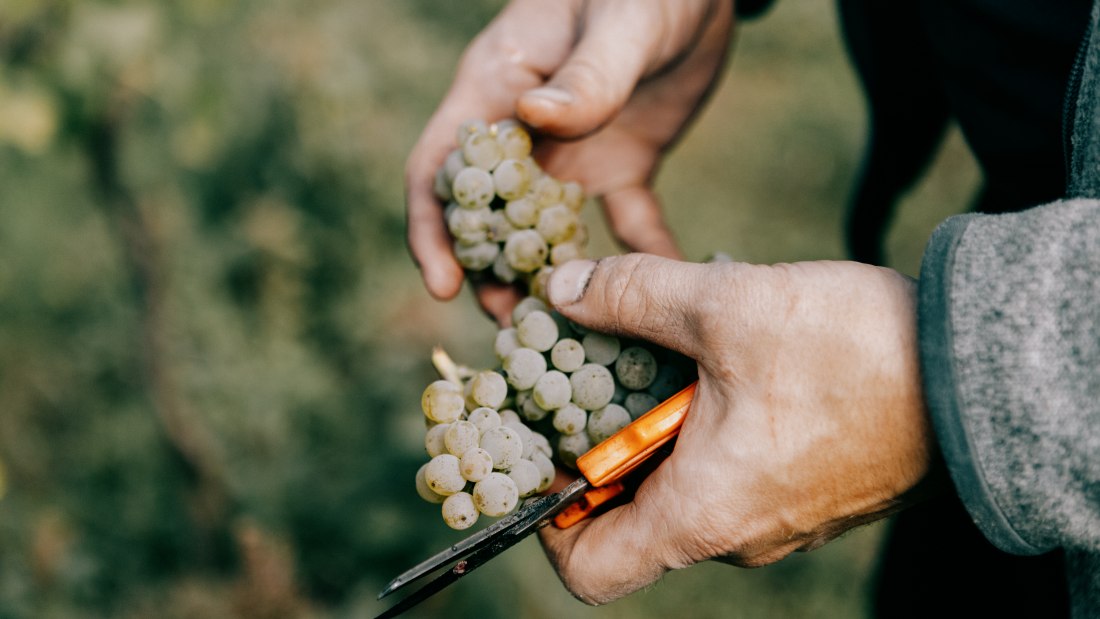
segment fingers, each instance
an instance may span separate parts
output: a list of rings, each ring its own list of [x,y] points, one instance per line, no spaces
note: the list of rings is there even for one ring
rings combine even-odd
[[[629,254],[598,261],[572,261],[557,268],[551,277],[548,290],[550,300],[562,314],[584,326],[601,332],[614,333],[647,340],[696,358],[703,352],[699,339],[702,332],[701,320],[716,318],[702,315],[698,310],[714,291],[708,290],[707,281],[710,277],[707,265],[679,262],[644,254]]]
[[[546,85],[525,92],[517,102],[517,113],[522,120],[538,130],[560,137],[577,137],[590,133],[608,122],[625,104],[643,74],[661,39],[660,21],[647,3],[627,2],[614,2],[594,5],[585,17],[584,31],[572,52]]]
[[[646,253],[673,259],[683,258],[665,221],[660,205],[651,189],[647,186],[633,186],[610,192],[603,197],[604,209],[613,234],[631,251]]]

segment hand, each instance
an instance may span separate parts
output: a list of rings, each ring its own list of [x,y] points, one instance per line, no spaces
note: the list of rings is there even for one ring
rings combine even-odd
[[[916,337],[914,282],[891,270],[854,263],[816,262],[769,266],[681,263],[650,256],[630,255],[595,262],[575,261],[556,269],[548,290],[556,308],[577,323],[597,330],[645,339],[686,354],[698,361],[699,387],[673,453],[641,484],[632,502],[566,530],[544,529],[540,538],[567,588],[586,604],[605,603],[649,585],[667,571],[714,558],[748,567],[775,562],[793,551],[817,548],[849,529],[895,512],[946,482],[929,473],[937,452],[922,398]]]
[[[469,46],[460,63],[454,83],[412,151],[406,166],[408,243],[430,293],[443,300],[457,295],[464,275],[453,256],[440,205],[432,193],[433,175],[453,146],[457,128],[464,120],[480,118],[490,121],[515,115],[546,137],[536,144],[535,156],[547,171],[559,178],[581,182],[589,194],[601,197],[613,233],[630,249],[672,257],[680,255],[649,186],[662,152],[676,139],[711,88],[728,48],[733,6],[729,0],[514,0]],[[484,288],[478,297],[490,313],[503,319],[515,299],[514,289],[499,286]]]

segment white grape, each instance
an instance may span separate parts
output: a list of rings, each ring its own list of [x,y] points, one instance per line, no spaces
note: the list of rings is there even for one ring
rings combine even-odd
[[[492,265],[500,254],[499,245],[492,242],[482,242],[471,245],[467,245],[461,242],[456,242],[454,246],[454,253],[457,261],[466,269],[472,271],[480,271]]]
[[[503,367],[507,376],[507,382],[518,390],[531,389],[540,376],[546,372],[546,361],[542,354],[533,349],[524,347],[515,349],[506,356],[503,362]]]
[[[588,362],[606,366],[614,363],[620,354],[621,344],[617,337],[596,332],[590,332],[582,338],[582,344],[585,350],[585,355]]]
[[[494,351],[499,360],[503,360],[510,353],[514,350],[522,346],[519,342],[515,327],[508,327],[498,331],[494,341]]]
[[[539,209],[538,204],[533,200],[529,198],[519,198],[506,203],[504,210],[505,214],[509,220],[515,227],[520,229],[527,228],[533,228],[537,222]]]
[[[543,301],[548,303],[547,289],[548,283],[554,269],[552,266],[544,266],[536,271],[528,280],[529,293]]]
[[[562,202],[568,207],[575,212],[580,212],[584,203],[584,194],[582,186],[573,180],[562,183],[563,194],[562,195]]]
[[[551,361],[554,367],[563,372],[572,372],[580,368],[583,364],[585,360],[585,352],[583,347],[579,341],[571,338],[564,338],[555,343],[550,352],[551,357]]]
[[[495,469],[505,469],[509,468],[522,457],[523,449],[523,442],[520,434],[513,428],[506,426],[501,426],[487,431],[481,436],[480,447],[486,450],[492,457]]]
[[[614,404],[610,404],[590,413],[586,430],[589,437],[594,443],[600,443],[628,425],[632,420],[628,411],[620,405]]]
[[[537,491],[541,480],[541,476],[538,468],[532,461],[520,459],[505,473],[511,478],[515,484],[520,498],[525,498],[533,494]]]
[[[464,530],[476,523],[480,514],[471,495],[465,492],[458,492],[446,498],[442,506],[442,514],[444,522],[453,529]]]
[[[471,394],[475,402],[482,406],[496,409],[500,407],[507,395],[508,387],[504,377],[495,371],[481,371],[471,379]]]
[[[540,408],[547,410],[556,410],[570,403],[572,392],[569,379],[563,372],[556,370],[550,370],[543,374],[537,381],[532,390],[533,399]]]
[[[558,328],[556,323],[548,313],[536,310],[528,313],[517,325],[517,336],[521,344],[528,348],[541,352],[549,351],[558,339]]]
[[[478,447],[480,436],[480,432],[476,425],[467,420],[460,420],[450,424],[444,435],[444,441],[447,451],[456,456],[461,457],[464,453],[470,449]]]
[[[661,402],[647,392],[635,392],[627,395],[624,401],[623,406],[630,412],[631,417],[635,419],[656,407]]]
[[[476,483],[473,490],[473,500],[478,510],[485,515],[492,517],[500,517],[511,511],[518,504],[519,494],[518,489],[514,481],[505,474],[495,472],[490,474],[484,479]]]
[[[444,162],[443,168],[447,182],[452,185],[459,172],[468,167],[463,157],[460,149],[454,149],[449,153]]]
[[[584,253],[580,246],[573,242],[560,242],[559,244],[553,245],[550,251],[550,263],[556,266],[572,260],[579,259],[584,257]]]
[[[428,464],[427,462],[418,469],[415,479],[415,485],[418,495],[425,501],[438,504],[443,503],[446,497],[437,493],[430,488],[426,480],[425,474]]]
[[[421,403],[423,412],[430,420],[441,423],[448,423],[456,420],[465,412],[464,399],[462,389],[459,385],[443,380],[437,380],[430,384],[423,393]]]
[[[509,284],[515,282],[519,275],[510,265],[507,260],[502,250],[497,256],[492,265],[492,270],[494,275],[499,281]]]
[[[571,403],[556,410],[553,419],[553,427],[560,433],[566,435],[576,434],[585,430],[587,421],[588,413],[575,404]]]
[[[537,452],[532,457],[531,462],[537,467],[540,477],[540,482],[535,492],[545,492],[552,484],[556,475],[556,470],[549,456],[541,452]]]
[[[622,385],[628,389],[639,390],[646,388],[652,383],[657,374],[657,361],[651,352],[641,347],[633,346],[622,351],[615,362],[615,373]]]
[[[493,171],[492,175],[496,192],[503,200],[517,200],[521,198],[527,193],[532,176],[532,172],[524,161],[509,158],[501,161]]]
[[[539,421],[547,416],[549,411],[538,404],[533,398],[533,389],[521,391],[517,393],[517,408],[523,419],[532,422]]]
[[[487,133],[478,133],[470,136],[462,143],[461,147],[464,158],[469,165],[487,171],[493,170],[501,161],[504,155],[503,150],[497,140]]]
[[[505,243],[504,254],[509,265],[518,272],[527,273],[534,271],[544,264],[549,252],[549,248],[546,242],[540,234],[534,230],[518,230],[510,235]]]
[[[578,222],[576,214],[563,204],[555,204],[542,208],[539,212],[538,220],[535,229],[544,240],[551,245],[564,242],[573,236]]]
[[[521,459],[528,459],[535,452],[534,438],[537,433],[532,430],[525,424],[521,422],[516,422],[505,426],[516,432],[520,437],[523,448],[521,454]]]
[[[581,367],[570,376],[573,402],[587,410],[595,410],[603,407],[610,403],[615,391],[615,384],[611,372],[603,365],[589,363]]]
[[[523,299],[513,308],[511,317],[513,325],[517,325],[526,315],[532,311],[540,311],[548,313],[552,310],[544,301],[535,297],[528,296]]]
[[[451,183],[447,177],[446,168],[440,167],[436,172],[433,181],[433,191],[435,196],[442,202],[449,202],[453,198]]]
[[[552,457],[553,453],[548,439],[542,434],[538,432],[532,432],[531,443],[533,448],[532,457],[537,454],[541,453],[548,458]]]
[[[432,490],[438,494],[445,496],[451,495],[462,490],[465,485],[466,481],[461,475],[458,458],[451,454],[442,454],[434,457],[429,461],[425,470],[425,479]]]
[[[501,146],[505,156],[510,158],[521,159],[528,157],[532,149],[532,143],[529,133],[517,124],[501,126],[499,122],[496,131],[496,139]]]
[[[518,229],[508,220],[503,210],[492,210],[488,222],[488,238],[495,243],[500,243],[505,242],[508,236]]]
[[[557,180],[550,176],[546,175],[539,178],[533,182],[530,192],[531,197],[542,206],[549,206],[561,202],[563,195],[563,189],[561,183]]]
[[[460,124],[456,132],[456,140],[457,144],[462,145],[471,136],[477,134],[489,134],[489,127],[483,120],[475,119],[467,120]]]
[[[448,216],[447,223],[448,229],[457,242],[466,245],[474,245],[487,242],[489,237],[489,226],[491,215],[491,211],[487,206],[474,209],[460,208],[452,211]]]
[[[464,208],[470,209],[487,208],[490,204],[495,194],[492,176],[486,171],[477,167],[467,167],[457,174],[452,185],[452,193],[456,202]]]
[[[449,423],[440,423],[429,428],[425,435],[425,448],[427,453],[431,458],[447,452],[445,441],[445,435],[451,424]]]
[[[567,435],[563,435],[559,436],[557,453],[559,458],[565,466],[576,469],[576,459],[591,449],[592,445],[587,433],[582,432],[577,434]]]
[[[493,461],[492,457],[488,451],[480,447],[476,447],[466,451],[460,458],[459,464],[461,476],[468,481],[477,482],[483,479],[493,471]]]
[[[475,425],[481,434],[488,430],[499,426],[502,424],[500,415],[496,410],[486,407],[479,407],[470,412],[467,417],[467,421]]]
[[[522,423],[520,417],[516,411],[511,409],[501,409],[499,413],[501,420],[501,425],[507,425],[515,423]]]

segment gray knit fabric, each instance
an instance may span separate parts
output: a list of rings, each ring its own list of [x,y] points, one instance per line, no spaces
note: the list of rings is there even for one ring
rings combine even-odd
[[[1095,5],[1073,122],[1070,193],[1077,198],[1007,215],[970,215],[948,219],[932,236],[922,264],[919,307],[921,358],[926,398],[942,452],[960,496],[977,525],[994,544],[1008,552],[1027,554],[1064,549],[1074,618],[1100,617],[1100,199],[1100,0]]]

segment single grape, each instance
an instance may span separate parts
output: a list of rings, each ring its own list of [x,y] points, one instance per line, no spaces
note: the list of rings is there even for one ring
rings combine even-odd
[[[451,183],[447,177],[446,169],[442,167],[436,171],[433,182],[433,192],[438,199],[443,202],[449,202],[453,198]]]
[[[569,435],[584,431],[587,421],[588,413],[575,404],[571,403],[556,410],[553,419],[553,425],[556,430],[562,434]]]
[[[466,481],[461,475],[458,458],[451,454],[442,454],[434,457],[429,461],[425,470],[425,479],[432,490],[438,494],[445,496],[451,495],[462,490],[465,485]]]
[[[582,338],[582,344],[585,350],[585,355],[588,362],[606,366],[614,363],[620,354],[621,344],[618,338],[614,336],[595,332],[590,332]]]
[[[445,435],[451,424],[449,423],[440,423],[429,428],[425,436],[425,448],[427,453],[431,458],[447,452],[445,441]]]
[[[476,425],[467,420],[461,420],[451,423],[444,435],[444,440],[447,451],[456,456],[461,457],[464,453],[470,449],[478,447],[480,436],[480,432]]]
[[[467,167],[457,174],[452,185],[452,193],[456,202],[464,208],[473,209],[485,208],[489,206],[495,194],[492,176],[486,171],[477,167]]]
[[[546,372],[546,361],[542,354],[530,348],[517,348],[508,354],[503,361],[503,368],[507,376],[507,382],[518,390],[531,389],[540,376]]]
[[[448,185],[453,185],[454,180],[461,171],[467,167],[460,149],[454,149],[449,153],[444,162],[443,168]]]
[[[489,224],[491,216],[491,210],[485,207],[474,209],[460,208],[452,211],[449,215],[447,221],[449,231],[458,243],[465,245],[474,245],[487,242],[489,237]]]
[[[446,524],[453,529],[462,530],[469,528],[478,520],[479,512],[471,495],[465,492],[458,492],[446,498],[442,506],[442,516]]]
[[[527,459],[534,453],[534,438],[537,433],[532,430],[525,424],[521,422],[515,422],[505,426],[516,432],[520,437],[523,448],[520,458]]]
[[[551,312],[550,307],[543,301],[535,297],[528,296],[523,299],[513,308],[511,317],[513,325],[518,325],[529,312],[533,311],[540,311],[548,313]]]
[[[508,236],[518,229],[508,220],[504,211],[500,210],[492,210],[489,218],[488,225],[488,233],[489,239],[495,243],[501,243],[505,242]]]
[[[555,269],[551,266],[544,266],[536,271],[528,280],[529,293],[539,299],[548,302],[547,289],[549,279]]]
[[[515,282],[519,275],[509,264],[503,251],[501,251],[497,256],[492,265],[492,270],[494,275],[499,281],[509,284]]]
[[[661,402],[647,392],[635,392],[627,395],[622,406],[628,410],[632,418],[636,419],[656,407]]]
[[[501,425],[509,425],[515,423],[517,424],[522,422],[520,417],[516,411],[511,409],[501,409],[499,413],[501,420]]]
[[[549,351],[558,339],[558,328],[556,323],[548,313],[538,310],[527,313],[517,325],[517,336],[521,344],[528,348],[541,352]]]
[[[533,199],[542,206],[549,206],[561,202],[563,195],[563,188],[560,182],[549,175],[545,175],[535,180],[532,184],[530,194]]]
[[[538,432],[533,432],[531,439],[532,449],[533,447],[532,456],[542,453],[546,458],[551,458],[553,454],[549,441],[544,435]]]
[[[424,500],[428,502],[438,504],[443,503],[446,497],[437,493],[430,488],[426,480],[425,474],[428,464],[427,462],[419,468],[415,478],[415,485],[418,495]]]
[[[529,188],[532,177],[532,171],[524,161],[510,158],[503,160],[497,165],[492,174],[495,188],[498,195],[505,200],[517,200],[525,196]]]
[[[589,240],[589,233],[587,225],[582,221],[578,221],[577,225],[572,236],[566,241],[577,245],[581,250],[581,254],[585,253],[584,249],[587,245]]]
[[[593,443],[600,443],[628,425],[632,420],[628,411],[620,405],[614,404],[610,404],[594,411],[588,416],[587,433]]]
[[[457,261],[466,269],[472,271],[479,271],[487,268],[492,265],[500,254],[499,245],[492,242],[482,242],[471,245],[456,241],[454,245],[454,253]]]
[[[507,395],[508,387],[504,377],[495,371],[483,371],[478,373],[471,379],[473,400],[481,406],[497,409],[501,405]]]
[[[584,252],[575,242],[562,242],[553,246],[550,251],[550,263],[556,266],[572,260],[584,258]]]
[[[574,235],[577,223],[577,214],[562,204],[555,204],[541,209],[535,229],[549,244],[563,243]]]
[[[591,449],[592,445],[587,433],[582,432],[577,434],[567,435],[563,435],[559,436],[557,453],[559,458],[564,465],[572,469],[576,469],[576,459]]]
[[[533,389],[521,391],[517,393],[517,408],[523,419],[531,422],[535,422],[539,421],[547,416],[549,412],[547,409],[541,407],[533,398]]]
[[[538,468],[540,479],[536,492],[545,492],[552,484],[556,475],[556,471],[554,465],[549,456],[541,452],[537,452],[532,457],[531,462]],[[550,449],[548,443],[546,448]]]
[[[523,442],[520,434],[513,428],[506,426],[489,429],[481,436],[480,447],[486,450],[492,457],[495,469],[505,469],[509,468],[522,457],[523,449]]]
[[[496,133],[496,138],[502,149],[506,157],[517,159],[523,159],[530,155],[532,148],[532,142],[528,133],[520,125],[499,126],[499,122]]]
[[[615,362],[615,373],[622,385],[628,389],[635,390],[641,390],[649,386],[656,377],[658,368],[656,359],[652,353],[644,348],[636,346],[632,346],[622,351]]]
[[[514,464],[506,473],[515,483],[520,498],[525,498],[533,494],[537,491],[541,480],[541,476],[538,468],[532,461],[521,459]]]
[[[464,397],[460,386],[445,380],[437,380],[430,384],[423,393],[421,401],[423,412],[430,420],[441,423],[447,423],[457,420],[464,413]]]
[[[494,341],[494,351],[499,360],[503,360],[510,353],[514,350],[522,346],[519,342],[515,327],[510,327],[499,330]]]
[[[554,367],[563,372],[572,372],[580,368],[583,364],[585,360],[585,352],[583,347],[579,341],[571,338],[564,338],[555,343],[550,352],[551,357],[551,361]]]
[[[594,410],[604,407],[610,402],[615,390],[614,380],[610,371],[603,365],[590,363],[584,365],[570,376],[573,402],[582,408],[588,410]]]
[[[569,378],[562,372],[555,370],[550,370],[541,376],[537,381],[532,390],[533,399],[538,406],[546,410],[556,410],[570,403],[572,393]]]
[[[476,447],[466,451],[460,458],[459,464],[461,473],[464,479],[473,482],[477,482],[483,479],[493,471],[493,461],[492,457],[488,451],[480,447]]]
[[[575,212],[580,212],[584,203],[584,194],[582,186],[579,183],[572,181],[562,183],[563,194],[562,195],[562,202],[568,207]]]
[[[503,132],[513,127],[523,127],[516,118],[503,118],[490,124],[488,132],[495,137],[500,135]]]
[[[512,224],[518,229],[533,228],[537,222],[539,209],[538,204],[533,200],[529,198],[520,198],[506,202],[504,213]]]
[[[489,127],[483,120],[471,119],[461,123],[456,132],[456,143],[460,145],[464,144],[467,139],[472,136],[478,134],[489,134]]]
[[[473,490],[473,497],[475,505],[480,512],[491,517],[500,517],[511,511],[518,504],[519,494],[518,489],[514,481],[505,474],[495,472],[489,474],[486,478],[476,483]]]
[[[499,413],[492,408],[484,407],[479,407],[470,412],[467,417],[467,421],[475,425],[481,434],[488,430],[501,425],[501,418]]]
[[[469,165],[487,171],[491,171],[503,160],[503,150],[495,138],[487,133],[480,133],[469,136],[461,146],[464,158]]]
[[[544,264],[549,252],[549,248],[546,242],[540,234],[534,230],[525,229],[516,231],[510,235],[505,243],[504,254],[509,265],[518,272],[527,273],[534,271]]]
[[[675,366],[667,365],[662,365],[658,370],[655,378],[646,391],[659,401],[663,402],[677,393],[686,386],[686,382],[682,374]]]

